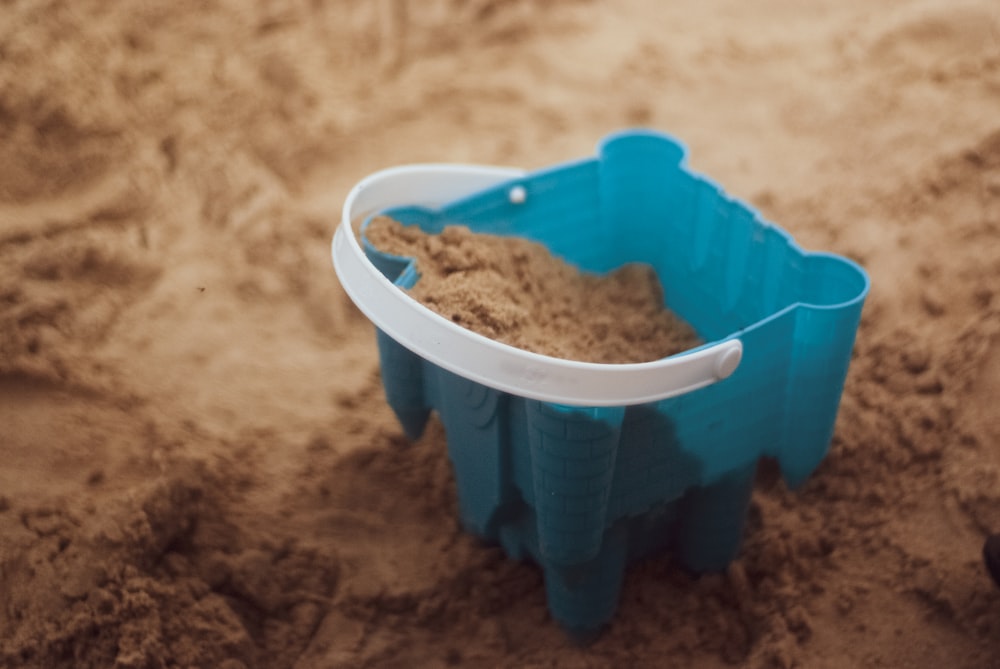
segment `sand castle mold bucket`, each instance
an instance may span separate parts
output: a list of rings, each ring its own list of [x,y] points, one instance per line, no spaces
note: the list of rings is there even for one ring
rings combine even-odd
[[[346,292],[375,325],[386,397],[410,438],[419,437],[432,409],[444,423],[458,490],[461,519],[468,531],[501,544],[512,558],[532,558],[544,569],[549,611],[570,632],[589,635],[613,617],[626,563],[670,547],[690,570],[723,570],[737,553],[757,462],[762,456],[776,457],[788,485],[799,485],[826,455],[869,281],[864,271],[850,260],[831,254],[805,252],[783,231],[684,166],[684,149],[667,136],[634,130],[605,138],[595,157],[536,172],[474,166],[428,165],[395,168],[371,175],[351,190],[333,244],[334,266]],[[651,264],[665,287],[666,305],[692,325],[707,344],[652,363],[613,365],[560,360],[507,346],[459,326],[415,301],[403,291],[420,279],[413,260],[381,253],[363,238],[364,224],[379,212],[434,233],[449,224],[464,224],[474,231],[531,238],[583,271],[605,273],[631,261]],[[360,242],[351,226],[362,220]]]

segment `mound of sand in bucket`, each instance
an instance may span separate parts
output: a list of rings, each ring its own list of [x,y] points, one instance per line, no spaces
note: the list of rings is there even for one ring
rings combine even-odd
[[[408,291],[410,295],[437,313],[466,328],[509,345],[553,357],[596,363],[636,363],[653,361],[699,346],[702,342],[693,328],[664,305],[663,289],[655,271],[648,265],[633,262],[605,275],[587,274],[552,254],[544,245],[526,239],[471,232],[466,226],[448,226],[439,234],[429,234],[417,226],[406,226],[387,216],[378,216],[366,228],[366,239],[382,252],[415,260],[420,279]]]

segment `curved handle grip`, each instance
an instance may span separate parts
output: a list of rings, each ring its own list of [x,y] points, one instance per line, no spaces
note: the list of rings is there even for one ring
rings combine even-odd
[[[521,177],[525,172],[514,169],[459,165],[417,165],[393,168],[372,174],[353,188],[344,204],[342,219],[332,241],[333,262],[342,286],[361,311],[381,330],[407,348],[427,360],[461,376],[496,389],[532,399],[579,406],[621,406],[645,403],[683,394],[727,378],[737,369],[743,355],[740,339],[730,338],[661,360],[629,364],[604,364],[573,361],[541,355],[504,344],[463,328],[425,307],[387,280],[366,257],[352,229],[352,222],[386,208],[406,205],[439,206],[463,196]]]

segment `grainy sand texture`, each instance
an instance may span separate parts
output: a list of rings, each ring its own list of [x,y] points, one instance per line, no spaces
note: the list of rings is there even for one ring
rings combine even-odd
[[[713,668],[1000,667],[1000,597],[980,563],[982,539],[1000,525],[1000,6],[995,0],[622,1],[289,0],[147,3],[94,0],[16,0],[0,4],[0,667],[53,668],[607,667],[625,666]],[[418,443],[409,445],[382,398],[372,327],[341,292],[329,260],[329,243],[349,187],[374,170],[410,162],[468,162],[537,168],[591,154],[600,136],[631,125],[653,127],[680,137],[690,148],[690,163],[791,232],[804,247],[841,253],[862,262],[873,279],[829,457],[801,489],[789,492],[768,467],[761,469],[741,555],[727,573],[695,579],[664,556],[630,569],[614,624],[589,647],[573,646],[546,612],[540,573],[459,531],[443,430],[435,423]]]
[[[633,262],[605,275],[585,273],[551,253],[544,245],[523,238],[474,233],[467,226],[451,225],[436,234],[428,234],[417,226],[406,226],[385,216],[378,216],[365,228],[364,237],[380,252],[400,258],[409,258],[420,278],[406,291],[415,299],[447,319],[479,334],[532,352],[577,361],[618,364],[654,361],[699,346],[702,342],[690,325],[664,306],[664,289],[653,267]],[[672,286],[671,290],[684,290],[685,286]]]

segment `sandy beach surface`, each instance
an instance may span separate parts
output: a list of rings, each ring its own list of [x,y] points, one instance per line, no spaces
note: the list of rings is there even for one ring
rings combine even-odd
[[[0,667],[53,668],[607,667],[916,668],[1000,666],[1000,594],[981,567],[981,542],[1000,527],[1000,9],[995,0],[690,1],[290,0],[148,3],[94,0],[17,0],[0,4]],[[418,443],[409,445],[382,398],[372,327],[344,296],[330,264],[329,245],[347,190],[370,171],[410,162],[468,162],[536,168],[591,154],[602,135],[636,125],[668,131],[688,144],[691,164],[792,233],[804,247],[841,253],[864,263],[873,281],[829,457],[802,488],[790,492],[769,468],[761,469],[741,556],[727,573],[695,579],[663,556],[630,569],[614,624],[589,647],[573,646],[546,612],[540,572],[459,531],[443,430],[435,423]]]

